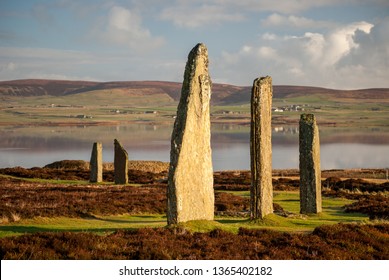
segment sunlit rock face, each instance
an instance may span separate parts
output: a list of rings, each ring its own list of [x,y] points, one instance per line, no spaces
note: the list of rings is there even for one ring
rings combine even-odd
[[[184,79],[181,92],[181,96],[177,111],[177,114],[172,134],[169,172],[168,183],[168,205],[167,216],[168,224],[175,224],[192,220],[213,220],[214,216],[214,201],[212,157],[210,141],[211,136],[210,129],[210,109],[211,87],[212,83],[208,71],[208,52],[205,44],[198,44],[191,51],[188,56],[188,60],[185,68]]]
[[[251,219],[261,219],[267,215],[273,213],[273,198],[272,175],[272,155],[271,132],[271,115],[273,90],[271,77],[267,76],[254,80],[252,89],[251,102],[251,119],[250,142],[251,176],[250,203],[250,213]]]
[[[91,156],[90,165],[90,182],[102,182],[103,178],[103,170],[102,149],[102,143],[100,142],[95,142],[93,145]]]

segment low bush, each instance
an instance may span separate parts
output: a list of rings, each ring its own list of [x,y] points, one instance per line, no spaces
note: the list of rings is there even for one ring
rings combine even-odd
[[[7,259],[321,259],[332,260],[341,259],[345,260],[358,259],[389,259],[389,224],[367,225],[340,224],[329,226],[323,226],[316,228],[312,234],[295,234],[285,233],[268,230],[256,230],[241,228],[237,234],[216,230],[206,233],[192,233],[180,228],[162,228],[154,229],[146,228],[130,231],[121,230],[106,236],[101,236],[90,233],[38,233],[0,239],[0,259]]]
[[[375,196],[366,196],[362,198],[358,201],[351,204],[345,206],[345,212],[356,212],[363,213],[369,215],[369,219],[384,219],[389,220],[389,197],[380,196],[379,194]]]

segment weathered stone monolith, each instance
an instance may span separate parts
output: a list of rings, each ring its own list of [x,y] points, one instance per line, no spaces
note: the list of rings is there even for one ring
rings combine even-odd
[[[102,150],[102,143],[96,141],[93,145],[90,162],[90,182],[96,183],[97,182],[102,182],[103,176],[103,171]]]
[[[177,115],[172,133],[167,198],[168,205],[167,210],[167,219],[169,225],[192,220],[213,220],[214,216],[214,200],[212,159],[210,141],[210,111],[211,81],[208,71],[208,52],[205,44],[198,44],[193,48],[189,54],[185,70],[180,100],[177,111]]]
[[[272,86],[272,78],[268,76],[255,79],[252,87],[251,104],[251,120],[250,143],[251,175],[250,204],[250,215],[251,219],[261,219],[267,215],[273,213],[273,198],[272,175],[272,156],[271,133]]]
[[[321,185],[320,153],[319,131],[316,122],[314,114],[302,114],[300,118],[299,129],[299,158],[300,180],[300,213],[305,214],[310,214],[322,212]]]
[[[114,178],[115,184],[127,184],[128,182],[128,155],[126,151],[117,139],[115,139],[114,142]]]

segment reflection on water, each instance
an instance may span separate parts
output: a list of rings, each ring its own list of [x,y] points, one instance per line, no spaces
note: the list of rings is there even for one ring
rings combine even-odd
[[[172,125],[157,125],[133,124],[124,126],[84,127],[36,127],[2,128],[0,135],[0,168],[16,166],[28,167],[43,166],[54,161],[66,159],[76,159],[89,160],[93,142],[99,141],[103,143],[103,157],[106,162],[113,162],[113,139],[119,139],[128,152],[131,160],[152,160],[169,161],[170,147],[170,136],[172,129]],[[378,128],[372,129],[333,128],[323,127],[320,130],[321,152],[321,164],[323,169],[360,168],[389,168],[389,129]],[[237,125],[212,125],[212,146],[214,170],[222,170],[249,169],[249,127]],[[273,169],[298,168],[298,128],[294,126],[286,127],[278,126],[273,128]]]

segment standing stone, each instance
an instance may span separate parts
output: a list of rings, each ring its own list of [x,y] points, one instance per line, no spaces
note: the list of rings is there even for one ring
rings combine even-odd
[[[321,186],[320,154],[319,133],[314,114],[302,114],[300,119],[299,128],[299,158],[300,180],[300,213],[305,214],[314,213],[318,213],[322,211]]]
[[[210,141],[210,111],[211,81],[208,71],[208,52],[205,44],[198,44],[193,48],[189,54],[185,70],[180,100],[177,111],[177,115],[172,133],[167,198],[168,203],[167,212],[167,219],[169,225],[192,220],[213,220],[214,216],[214,200],[212,159]]]
[[[272,156],[271,133],[271,119],[272,97],[272,78],[268,76],[255,79],[252,87],[251,104],[251,120],[250,143],[251,173],[250,206],[250,215],[251,219],[261,219],[267,215],[273,213],[273,198],[272,175]]]
[[[90,182],[94,182],[94,183],[98,182],[102,182],[103,165],[102,156],[102,143],[96,141],[93,145],[91,157],[90,162]]]
[[[117,139],[115,139],[114,142],[114,178],[115,184],[127,184],[128,182],[128,155],[126,151]]]

